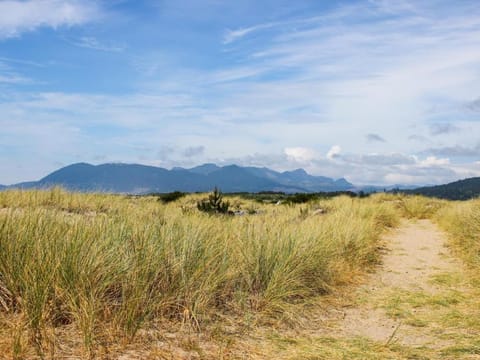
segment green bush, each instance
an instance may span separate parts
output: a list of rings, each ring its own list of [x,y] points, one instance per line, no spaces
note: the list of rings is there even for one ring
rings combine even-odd
[[[186,193],[178,191],[173,191],[175,192],[166,193],[158,195],[160,201],[161,201],[164,203],[168,203],[173,202],[177,200],[186,195]]]
[[[223,201],[223,195],[219,189],[216,186],[207,199],[202,200],[197,203],[197,207],[199,211],[210,213],[228,214],[230,212],[228,211],[230,204],[228,201]]]

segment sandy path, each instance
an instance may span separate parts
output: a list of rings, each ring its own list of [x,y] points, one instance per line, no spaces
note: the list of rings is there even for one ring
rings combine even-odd
[[[384,343],[396,342],[403,345],[416,346],[442,347],[450,344],[438,342],[438,337],[433,334],[428,323],[421,326],[413,326],[406,323],[404,319],[388,314],[388,308],[385,303],[386,299],[392,299],[399,293],[403,294],[407,293],[420,294],[425,297],[431,297],[445,290],[441,285],[436,285],[431,280],[437,275],[458,271],[462,266],[458,261],[449,255],[449,251],[445,246],[446,240],[444,234],[438,230],[437,226],[427,220],[421,220],[414,222],[405,221],[399,229],[385,238],[386,248],[383,257],[383,263],[376,273],[371,275],[366,285],[359,288],[358,295],[359,303],[350,308],[345,309],[344,318],[340,323],[342,337],[360,336]],[[421,307],[412,306],[406,310],[411,312],[422,311]]]

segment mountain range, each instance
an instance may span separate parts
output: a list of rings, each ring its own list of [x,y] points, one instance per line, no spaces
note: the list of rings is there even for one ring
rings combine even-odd
[[[206,192],[212,190],[216,185],[224,192],[250,192],[273,191],[289,193],[346,191],[356,191],[373,192],[382,191],[407,193],[456,200],[462,200],[480,197],[480,177],[461,180],[442,185],[420,187],[396,185],[386,187],[372,186],[355,186],[343,178],[339,179],[333,179],[328,177],[311,175],[302,169],[280,172],[264,167],[244,167],[235,165],[219,166],[210,163],[190,168],[176,167],[170,170],[158,167],[135,164],[109,163],[110,164],[93,165],[86,163],[77,163],[59,169],[37,181],[25,182],[8,186],[0,185],[0,191],[13,188],[30,189],[43,189],[55,186],[61,186],[70,191],[124,193],[133,194],[164,193],[176,191],[189,192]]]
[[[93,192],[98,191],[118,193],[143,194],[157,192],[162,193],[175,191],[194,192],[206,192],[217,186],[224,192],[245,192],[280,191],[288,193],[301,192],[344,191],[356,189],[353,185],[343,178],[335,180],[327,177],[310,175],[301,169],[291,171],[279,172],[263,167],[243,167],[235,165],[230,165],[221,167],[214,164],[205,164],[188,169],[177,167],[170,170],[158,167],[133,164],[123,164],[119,163],[109,164],[93,165],[86,163],[77,163],[62,168],[37,181],[15,184],[2,188],[20,188],[24,189],[47,188],[54,186],[61,186],[68,190]]]

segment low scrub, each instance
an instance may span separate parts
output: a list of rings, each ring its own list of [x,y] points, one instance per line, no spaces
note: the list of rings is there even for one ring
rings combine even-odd
[[[159,200],[166,204],[167,203],[176,201],[181,198],[187,195],[186,193],[178,191],[175,191],[173,192],[161,194],[158,195]]]

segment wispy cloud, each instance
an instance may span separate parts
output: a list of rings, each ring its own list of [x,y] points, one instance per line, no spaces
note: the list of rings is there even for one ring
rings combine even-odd
[[[17,84],[26,84],[31,82],[31,80],[22,76],[12,73],[2,73],[1,66],[0,68],[0,84],[10,84],[8,85]]]
[[[480,98],[479,98],[475,100],[467,103],[467,108],[473,111],[480,111]]]
[[[31,80],[17,73],[7,64],[0,57],[0,84],[6,85],[27,84],[32,82]]]
[[[380,142],[386,142],[384,138],[377,134],[371,133],[370,133],[366,135],[366,138],[367,142],[371,143]]]
[[[29,60],[13,58],[8,57],[0,56],[0,62],[15,64],[25,65],[33,67],[44,67],[45,65],[41,63]]]
[[[64,26],[71,26],[83,24],[97,18],[100,14],[100,10],[97,2],[89,0],[28,0],[24,1],[16,0],[6,0],[0,2],[0,39],[20,36],[24,32],[33,31],[41,27],[45,27],[56,28]]]
[[[424,153],[431,154],[438,156],[459,157],[480,157],[480,143],[476,144],[478,145],[470,146],[459,145],[431,148],[425,150]]]
[[[450,123],[436,123],[430,125],[430,133],[433,135],[438,135],[449,134],[460,131],[460,128]]]
[[[245,36],[254,32],[271,28],[279,25],[282,23],[277,22],[275,23],[271,23],[259,24],[254,26],[236,29],[235,30],[231,30],[229,29],[225,31],[223,39],[223,43],[225,44],[229,44],[244,37]]]
[[[182,155],[188,158],[196,157],[197,156],[202,155],[205,151],[205,147],[203,146],[191,146],[182,151]]]
[[[90,49],[95,50],[110,52],[121,52],[125,50],[127,46],[117,44],[100,42],[97,38],[93,37],[82,37],[76,40],[67,40],[71,43],[76,46]]]
[[[414,141],[422,143],[428,142],[428,138],[426,136],[414,134],[409,136],[408,135],[408,140]]]
[[[175,153],[175,150],[173,146],[168,145],[164,145],[158,150],[156,155],[157,159],[164,161],[169,159],[171,155]],[[147,151],[149,151],[148,148]]]

